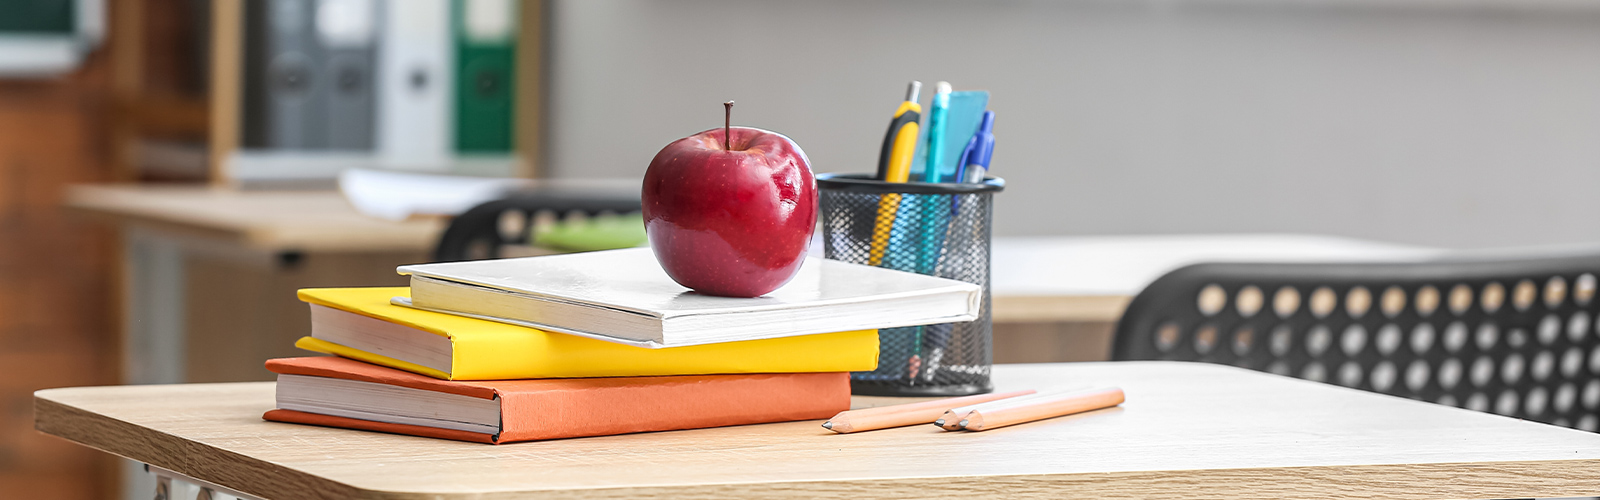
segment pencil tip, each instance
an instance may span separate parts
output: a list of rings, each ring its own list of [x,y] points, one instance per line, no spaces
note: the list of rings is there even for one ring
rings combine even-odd
[[[963,428],[967,426],[969,421],[965,419],[964,419],[959,422],[959,426]]]
[[[833,426],[831,421],[828,421],[821,424],[823,428],[831,430]]]
[[[934,422],[934,425],[943,427],[942,426],[946,423],[944,419],[939,419]]]

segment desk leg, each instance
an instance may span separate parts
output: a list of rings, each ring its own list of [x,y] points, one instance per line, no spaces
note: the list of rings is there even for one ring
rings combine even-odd
[[[124,276],[121,303],[123,315],[122,360],[122,384],[152,384],[181,383],[185,380],[186,314],[185,306],[186,280],[184,252],[179,242],[134,228],[127,228],[123,233],[123,268]],[[126,500],[148,500],[156,486],[153,475],[146,472],[143,464],[122,459],[122,497]]]
[[[123,384],[157,384],[180,383],[185,381],[186,330],[185,319],[186,280],[184,251],[180,243],[135,229],[125,230],[124,249],[125,277],[122,304],[124,315]]]

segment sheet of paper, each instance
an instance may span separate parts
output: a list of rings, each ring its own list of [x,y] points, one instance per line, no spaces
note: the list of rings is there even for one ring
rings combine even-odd
[[[469,177],[393,172],[359,169],[349,169],[339,175],[339,189],[356,209],[366,215],[392,220],[403,220],[413,215],[458,215],[476,205],[502,197],[525,182],[519,179]]]

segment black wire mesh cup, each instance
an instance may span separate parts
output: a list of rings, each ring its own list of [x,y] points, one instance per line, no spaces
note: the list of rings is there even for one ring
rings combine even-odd
[[[819,174],[817,178],[820,194],[826,258],[966,281],[983,287],[980,316],[976,321],[880,330],[879,366],[875,371],[851,373],[854,394],[881,396],[958,396],[991,392],[992,330],[989,290],[991,228],[993,195],[1003,190],[1004,180],[990,177],[981,183],[892,183],[876,180],[865,174]]]

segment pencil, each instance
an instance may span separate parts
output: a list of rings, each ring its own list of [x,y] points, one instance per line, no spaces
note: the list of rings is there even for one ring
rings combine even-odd
[[[977,410],[968,414],[960,423],[965,430],[980,431],[1115,406],[1125,402],[1124,392],[1119,388],[1100,388],[1081,391],[1076,391],[1053,396],[1034,398],[1026,403],[990,410]]]
[[[960,422],[973,411],[978,409],[991,410],[1014,405],[1025,404],[1030,400],[1060,394],[1078,389],[1037,392],[1021,396],[985,402],[949,409],[933,422],[934,425],[948,431],[954,431],[961,430]]]
[[[1033,389],[1001,393],[984,394],[915,403],[854,410],[841,412],[823,424],[823,427],[837,433],[849,433],[929,423],[933,421],[951,407],[1005,399],[1034,393]]]

